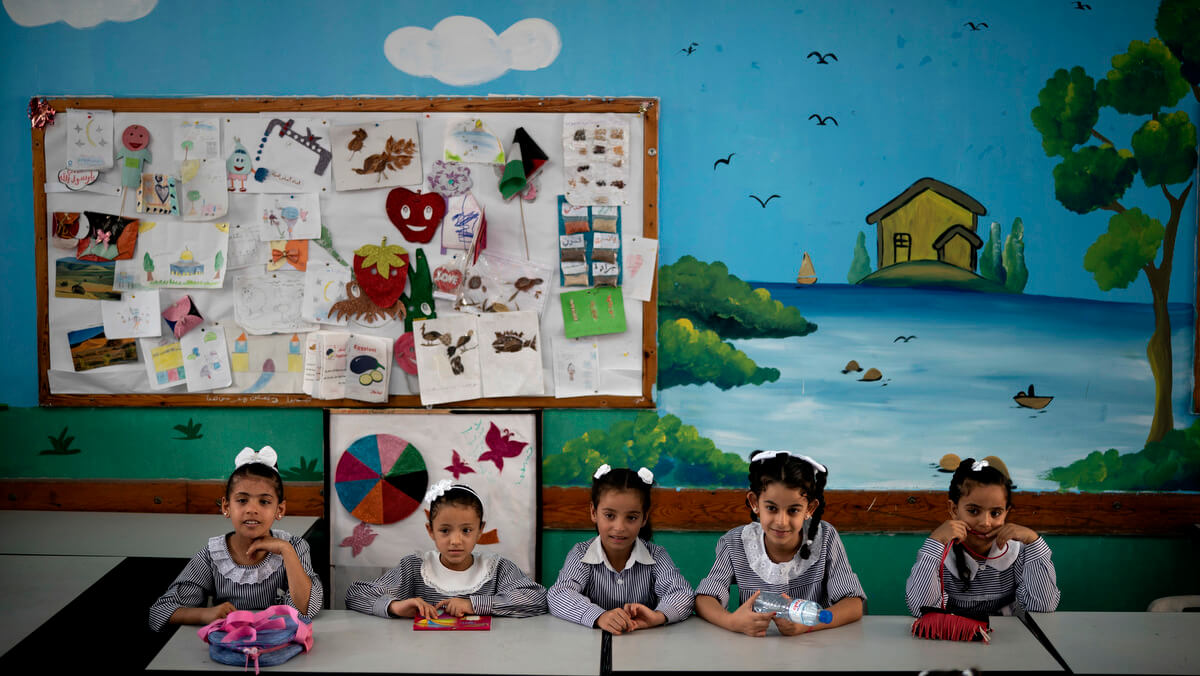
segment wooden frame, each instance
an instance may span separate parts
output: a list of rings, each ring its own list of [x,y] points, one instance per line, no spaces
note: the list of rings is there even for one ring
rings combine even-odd
[[[452,97],[406,98],[286,97],[142,98],[65,97],[48,100],[59,114],[69,108],[109,110],[128,113],[365,112],[514,113],[611,113],[640,114],[643,124],[643,236],[658,239],[658,99],[634,97]],[[270,407],[279,406],[321,408],[374,407],[367,403],[348,400],[317,400],[301,394],[243,395],[221,394],[51,394],[48,381],[49,357],[47,231],[46,173],[43,129],[32,128],[32,139],[35,239],[35,265],[38,287],[37,328],[39,403],[46,406],[172,406],[209,407],[234,406]],[[657,374],[657,277],[649,301],[643,304],[642,367],[642,393],[637,397],[601,395],[562,399],[551,397],[519,397],[457,401],[443,407],[453,408],[654,408],[653,391]],[[391,395],[387,407],[421,407],[419,395]]]

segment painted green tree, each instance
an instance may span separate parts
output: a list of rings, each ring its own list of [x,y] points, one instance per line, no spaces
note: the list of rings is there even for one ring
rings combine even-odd
[[[143,262],[143,268],[147,275],[147,281],[153,281],[154,262],[149,253],[150,252],[144,253]]]
[[[1023,221],[1018,217],[1014,221],[1009,234],[1004,241],[1002,256],[1002,268],[1004,275],[1003,283],[1008,291],[1015,293],[1022,293],[1028,281],[1029,273],[1025,263],[1025,243],[1023,237]]]
[[[1172,357],[1167,306],[1176,237],[1184,207],[1193,186],[1192,175],[1197,162],[1196,129],[1185,111],[1168,112],[1190,91],[1200,101],[1200,88],[1184,78],[1180,61],[1161,39],[1152,38],[1147,42],[1133,41],[1126,52],[1112,57],[1112,69],[1097,83],[1080,66],[1056,71],[1039,94],[1039,104],[1031,113],[1033,124],[1041,134],[1046,154],[1063,158],[1053,172],[1056,198],[1069,210],[1082,215],[1099,209],[1113,211],[1106,233],[1101,234],[1084,255],[1084,268],[1092,273],[1100,289],[1125,288],[1144,273],[1151,291],[1156,325],[1147,345],[1147,355],[1155,383],[1155,410],[1147,441],[1159,441],[1174,427],[1171,398]],[[1171,213],[1165,225],[1137,207],[1127,207],[1120,201],[1139,174],[1146,186],[1160,189]],[[1102,108],[1110,108],[1117,113],[1145,118],[1124,149],[1097,129]],[[1193,25],[1200,10],[1200,0],[1165,2],[1159,7],[1159,31],[1168,22],[1172,32],[1180,26],[1163,16],[1189,6]],[[1189,48],[1195,49],[1195,30],[1188,34]],[[1175,192],[1171,187],[1186,184]]]
[[[1002,259],[1001,242],[1001,227],[999,222],[993,221],[990,225],[988,238],[978,258],[979,274],[986,279],[1002,284],[1005,280],[1005,272]]]
[[[854,248],[852,261],[847,275],[847,279],[850,284],[856,284],[864,278],[871,274],[871,267],[869,254],[866,248],[865,241],[865,233],[861,231],[857,235]]]

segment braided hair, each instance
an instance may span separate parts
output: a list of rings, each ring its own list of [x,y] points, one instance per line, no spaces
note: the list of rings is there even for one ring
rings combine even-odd
[[[975,486],[992,485],[1003,486],[1005,493],[1006,507],[1012,508],[1012,481],[1004,472],[990,465],[984,466],[977,470],[973,470],[976,461],[972,457],[961,461],[952,477],[948,492],[949,500],[957,505],[965,492],[969,493]],[[953,548],[956,554],[959,577],[966,591],[970,586],[970,571],[966,561],[968,554],[962,542],[954,541]]]
[[[646,520],[639,532],[638,537],[647,541],[651,540],[653,533],[649,516],[651,507],[651,493],[652,483],[646,483],[637,472],[627,468],[613,468],[604,473],[598,478],[593,479],[591,491],[591,501],[593,508],[598,508],[600,499],[603,494],[610,491],[632,491],[640,495],[642,504],[642,510]]]
[[[808,526],[803,534],[800,551],[801,559],[807,559],[811,553],[810,543],[818,533],[821,519],[825,509],[824,491],[828,477],[827,469],[822,471],[806,459],[781,452],[772,457],[756,460],[756,456],[768,452],[756,449],[750,456],[749,475],[750,491],[759,497],[769,483],[780,482],[789,488],[796,490],[809,501],[817,501],[817,508],[808,521]],[[751,519],[758,522],[758,515],[751,510]]]

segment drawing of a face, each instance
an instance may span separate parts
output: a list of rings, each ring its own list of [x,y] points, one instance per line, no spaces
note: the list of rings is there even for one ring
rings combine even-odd
[[[386,210],[389,218],[408,242],[427,243],[431,241],[436,233],[437,228],[445,216],[446,206],[444,198],[438,193],[418,194],[403,188],[396,188],[389,193],[386,203]]]
[[[125,147],[132,151],[137,151],[145,148],[148,144],[150,140],[150,132],[143,126],[134,124],[125,129],[122,135],[122,141]]]

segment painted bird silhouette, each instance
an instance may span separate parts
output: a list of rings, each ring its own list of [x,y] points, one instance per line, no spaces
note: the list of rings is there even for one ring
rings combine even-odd
[[[918,337],[915,335],[911,335],[909,336],[899,336],[894,339],[893,343],[901,341],[908,342],[913,339]]]
[[[505,458],[514,458],[519,456],[528,443],[512,439],[512,433],[509,429],[500,430],[494,423],[490,423],[489,429],[485,436],[485,441],[489,449],[478,457],[478,461],[493,461],[497,467],[502,472]]]
[[[718,165],[722,164],[729,165],[731,158],[737,153],[731,153],[726,157],[715,161],[713,166],[714,172]]]
[[[699,43],[693,42],[686,48],[681,48],[680,52],[683,52],[688,55],[694,53],[696,47],[699,46]]]
[[[457,450],[452,449],[452,463],[444,469],[450,472],[454,475],[455,480],[458,480],[461,475],[469,473],[475,473],[475,470],[465,463]]]
[[[1075,9],[1084,10],[1090,10],[1092,9],[1090,5],[1085,4],[1080,0],[1076,0],[1074,7]]]
[[[807,58],[811,58],[814,56],[818,57],[817,65],[828,65],[829,62],[825,59],[831,58],[835,61],[839,61],[834,53],[827,53],[823,55],[818,51],[813,51],[808,54]]]
[[[748,196],[754,199],[759,203],[762,208],[765,208],[767,204],[774,198],[781,198],[781,196],[776,194],[771,195],[764,201],[755,195],[752,194]]]
[[[971,31],[977,31],[990,26],[984,22],[967,22],[963,25],[969,27]]]
[[[832,121],[835,126],[840,126],[837,121],[834,117],[830,116],[823,117],[818,114],[811,114],[808,119],[816,119],[818,123],[818,126],[826,126],[828,121]]]

